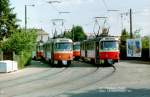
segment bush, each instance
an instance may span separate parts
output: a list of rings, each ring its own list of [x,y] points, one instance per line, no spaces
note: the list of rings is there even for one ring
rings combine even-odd
[[[21,70],[22,67],[23,69],[25,65],[30,61],[31,57],[32,51],[36,44],[35,45],[36,41],[37,35],[35,30],[28,32],[25,33],[23,30],[21,30],[17,32],[12,34],[11,35],[9,38],[2,42],[2,47],[1,47],[3,52],[7,52],[10,53],[15,52],[15,55],[13,59],[17,61],[18,62],[18,66]]]
[[[30,63],[31,59],[31,52],[22,51],[22,53],[18,55],[16,55],[14,56],[14,60],[18,62],[19,65],[18,66],[19,69],[22,69],[23,68]]]

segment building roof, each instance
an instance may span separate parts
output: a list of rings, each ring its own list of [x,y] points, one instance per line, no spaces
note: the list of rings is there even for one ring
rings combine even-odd
[[[39,36],[40,35],[50,35],[42,29],[36,29]]]

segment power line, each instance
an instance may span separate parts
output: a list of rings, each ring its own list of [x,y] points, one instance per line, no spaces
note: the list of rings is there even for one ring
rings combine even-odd
[[[51,6],[56,10],[54,11],[60,12],[60,10],[58,10],[52,3]]]
[[[102,0],[103,3],[106,9],[107,11],[108,9],[108,8],[107,4],[105,0]]]

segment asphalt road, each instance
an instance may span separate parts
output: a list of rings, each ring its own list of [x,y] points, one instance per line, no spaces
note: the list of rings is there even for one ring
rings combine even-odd
[[[16,72],[8,73],[0,73],[0,97],[150,97],[150,64],[137,61],[122,61],[118,64],[115,64],[115,65],[117,69],[116,71],[111,67],[102,67],[98,68],[91,64],[75,61],[73,63],[70,67],[67,68],[63,67],[57,68],[53,68],[48,65],[38,61],[32,61],[32,65],[31,65],[24,69]]]

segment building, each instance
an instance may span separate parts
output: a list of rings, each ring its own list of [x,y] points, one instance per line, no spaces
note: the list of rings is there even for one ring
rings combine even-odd
[[[37,38],[37,42],[46,42],[48,40],[49,36],[49,34],[42,29],[37,29],[37,36],[38,34]]]

